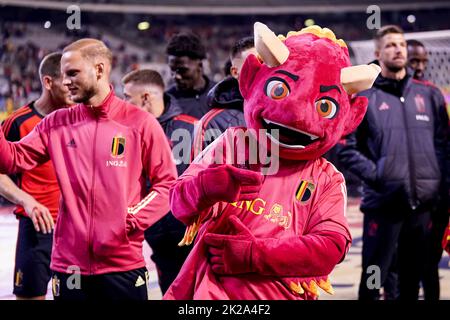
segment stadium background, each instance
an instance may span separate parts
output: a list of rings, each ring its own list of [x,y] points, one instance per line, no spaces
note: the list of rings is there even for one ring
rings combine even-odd
[[[135,0],[131,1],[111,0],[97,0],[70,2],[35,0],[0,0],[0,122],[22,104],[39,97],[40,87],[37,70],[40,59],[49,52],[61,49],[67,44],[82,37],[92,37],[104,40],[114,53],[114,65],[112,81],[117,93],[121,94],[120,78],[126,73],[137,68],[150,67],[160,71],[168,85],[170,73],[166,64],[165,47],[172,35],[180,31],[189,30],[200,35],[207,47],[208,55],[204,65],[208,76],[217,81],[224,77],[223,69],[231,45],[238,39],[252,34],[254,21],[265,22],[274,32],[286,34],[289,30],[298,30],[313,23],[332,29],[338,38],[344,39],[349,46],[353,63],[366,63],[373,60],[373,44],[371,39],[375,31],[366,26],[371,13],[367,13],[368,6],[377,5],[380,9],[381,25],[398,24],[407,32],[406,37],[421,40],[426,45],[430,59],[426,77],[441,88],[447,100],[450,114],[450,1],[431,1],[397,0],[390,1],[356,0],[329,1],[323,0],[192,0]],[[333,273],[337,283],[337,299],[355,299],[360,269],[361,233],[361,215],[358,210],[358,197],[349,200],[349,218],[354,240],[349,256]],[[17,222],[10,213],[11,207],[0,201],[0,299],[11,299],[12,273]],[[450,273],[448,255],[441,260],[441,282],[444,286],[441,298],[450,299]],[[73,14],[66,11],[72,4],[80,7],[80,29],[69,30],[67,20]],[[150,261],[148,261],[152,276],[152,298],[159,298],[155,272]],[[147,259],[150,254],[146,246]]]

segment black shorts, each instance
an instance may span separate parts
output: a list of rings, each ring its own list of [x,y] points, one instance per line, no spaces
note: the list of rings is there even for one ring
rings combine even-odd
[[[52,283],[52,287],[53,295],[55,300],[148,300],[148,285],[149,277],[147,269],[144,267],[135,270],[97,275],[87,276],[74,273],[68,274],[57,272],[53,272]]]
[[[45,234],[36,231],[30,218],[26,217],[19,217],[19,224],[18,238],[16,248],[15,266],[14,275],[14,288],[13,292],[16,296],[28,298],[46,295],[48,283],[51,278],[51,272],[50,267],[53,233]]]

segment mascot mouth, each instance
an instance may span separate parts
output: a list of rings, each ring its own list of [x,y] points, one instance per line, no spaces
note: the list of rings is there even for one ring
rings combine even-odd
[[[266,135],[273,141],[277,143],[281,146],[288,148],[297,149],[302,149],[319,139],[319,137],[315,135],[284,125],[280,124],[273,121],[263,118],[263,127],[267,130]],[[278,130],[278,138],[274,137],[271,132],[273,130]]]

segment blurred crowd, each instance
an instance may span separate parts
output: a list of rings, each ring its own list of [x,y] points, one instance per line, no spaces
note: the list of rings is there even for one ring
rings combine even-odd
[[[0,24],[0,120],[2,120],[1,114],[7,114],[31,100],[36,99],[39,95],[41,86],[39,81],[38,70],[39,64],[43,57],[53,50],[45,46],[39,46],[27,33],[28,29],[35,27],[25,24]],[[139,63],[145,62],[146,57],[141,58],[136,54],[128,52],[126,44],[122,42],[115,47],[110,45],[114,52],[114,68],[117,74],[123,74],[136,69]],[[88,32],[66,35],[66,40],[58,45],[58,49],[61,49],[75,38],[84,37],[98,37],[102,35],[93,35]],[[119,80],[113,76],[114,84],[118,85]]]

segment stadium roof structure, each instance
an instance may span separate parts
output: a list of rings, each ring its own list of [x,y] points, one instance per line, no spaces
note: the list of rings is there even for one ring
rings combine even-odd
[[[364,12],[373,5],[379,6],[381,10],[386,11],[450,8],[450,1],[444,0],[432,0],[428,1],[412,0],[333,0],[217,0],[133,0],[129,1],[121,0],[80,0],[75,2],[65,1],[39,0],[0,0],[0,5],[14,6],[41,9],[65,10],[72,5],[78,5],[82,11],[101,12],[163,14],[177,15],[196,14],[209,15],[213,14],[248,15],[254,14],[273,15],[285,14],[341,12]]]

